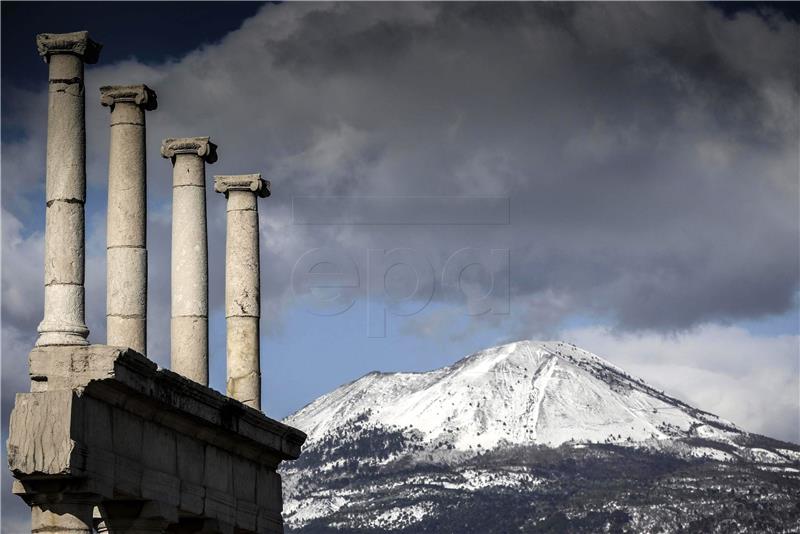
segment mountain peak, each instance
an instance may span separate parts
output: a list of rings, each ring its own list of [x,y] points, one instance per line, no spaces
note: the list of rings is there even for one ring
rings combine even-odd
[[[729,423],[668,396],[629,375],[600,357],[562,341],[526,341],[506,344],[477,352],[447,367],[420,373],[370,373],[318,399],[287,419],[287,423],[300,428],[307,433],[309,446],[339,428],[359,419],[361,428],[378,428],[417,432],[423,443],[459,450],[488,450],[503,444],[531,444],[558,445],[565,442],[633,443],[694,435],[721,438],[741,431]]]

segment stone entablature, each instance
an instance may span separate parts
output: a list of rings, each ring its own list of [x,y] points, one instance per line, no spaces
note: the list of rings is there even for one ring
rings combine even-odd
[[[126,513],[146,506],[152,516],[152,510],[160,510],[164,525],[177,526],[202,519],[215,521],[212,532],[282,532],[280,476],[274,471],[282,460],[297,459],[306,434],[267,417],[263,413],[162,368],[133,351],[117,347],[92,345],[84,347],[48,347],[35,349],[30,353],[31,392],[18,394],[11,418],[8,445],[9,465],[15,477],[14,491],[32,505],[57,494],[60,501],[72,503],[77,517],[96,507],[113,523],[113,502],[136,502],[138,507],[122,507]]]

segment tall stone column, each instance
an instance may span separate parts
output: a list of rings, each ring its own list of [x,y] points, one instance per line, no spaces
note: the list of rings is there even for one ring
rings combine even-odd
[[[107,86],[101,88],[101,104],[110,108],[110,141],[108,187],[107,236],[107,345],[130,347],[142,354],[146,354],[147,262],[146,237],[146,162],[145,111],[157,109],[156,94],[145,85]]]
[[[261,409],[261,385],[259,340],[260,290],[259,225],[256,198],[270,196],[270,183],[263,180],[260,174],[229,176],[215,176],[215,191],[224,193],[227,200],[226,267],[226,291],[227,361],[227,395],[257,409]]]
[[[208,386],[208,260],[205,179],[205,163],[213,163],[217,160],[216,147],[207,137],[164,139],[161,149],[162,156],[171,159],[173,167],[172,245],[171,258],[171,367],[173,371],[204,385]]]
[[[37,34],[38,52],[49,65],[49,89],[46,179],[45,276],[44,317],[38,328],[37,346],[54,345],[86,345],[89,331],[85,324],[84,295],[85,260],[85,227],[84,210],[86,183],[85,152],[85,122],[84,63],[97,63],[101,45],[91,40],[86,31],[62,34]]]

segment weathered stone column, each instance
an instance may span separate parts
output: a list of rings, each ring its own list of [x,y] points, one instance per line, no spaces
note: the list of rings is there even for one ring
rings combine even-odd
[[[90,39],[86,31],[62,34],[37,34],[37,45],[39,53],[49,65],[49,94],[46,172],[45,282],[44,317],[38,328],[40,334],[35,345],[86,345],[89,331],[85,324],[84,295],[85,260],[84,256],[85,238],[84,208],[86,184],[85,151],[85,126],[84,63],[96,63],[101,46]]]
[[[162,156],[171,159],[173,164],[172,246],[171,267],[171,370],[204,385],[208,386],[208,261],[205,180],[205,164],[216,161],[216,146],[206,137],[164,139],[161,149]]]
[[[147,262],[146,239],[146,162],[145,111],[157,109],[156,94],[145,85],[101,87],[101,105],[109,107],[111,112],[108,187],[107,235],[107,345],[130,347],[141,354],[146,354]]]
[[[258,410],[261,405],[261,384],[259,338],[260,292],[259,224],[258,219],[257,198],[269,196],[270,192],[269,182],[264,181],[259,174],[231,176],[215,176],[215,188],[217,192],[224,193],[227,201],[226,266],[226,287],[227,363],[227,395]]]

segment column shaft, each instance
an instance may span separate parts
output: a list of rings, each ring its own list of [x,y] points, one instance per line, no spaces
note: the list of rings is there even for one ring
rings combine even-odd
[[[174,156],[171,279],[171,367],[173,371],[204,385],[208,385],[208,258],[204,159],[194,154],[179,153]]]
[[[44,318],[38,329],[40,335],[35,345],[86,345],[89,331],[85,324],[84,301],[84,249],[85,237],[84,209],[86,182],[85,159],[85,104],[83,78],[84,68],[81,56],[68,53],[55,53],[49,56],[49,89],[46,179],[45,276]]]
[[[107,344],[125,346],[144,354],[146,350],[147,266],[146,233],[146,182],[145,111],[135,103],[121,102],[115,104],[111,113],[108,198],[107,241]]]
[[[261,407],[261,386],[259,332],[260,304],[260,277],[259,232],[256,196],[253,192],[232,190],[228,192],[227,213],[226,258],[227,395],[257,409]]]

